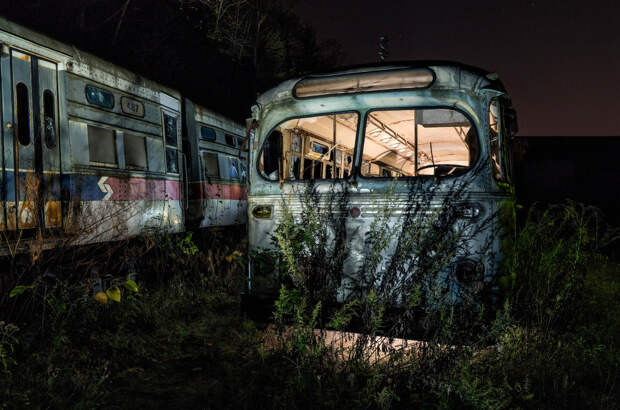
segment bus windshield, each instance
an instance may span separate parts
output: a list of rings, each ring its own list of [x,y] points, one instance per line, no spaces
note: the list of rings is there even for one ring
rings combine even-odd
[[[466,116],[456,110],[443,108],[376,110],[367,112],[363,137],[358,148],[362,153],[360,172],[362,177],[373,178],[395,178],[425,176],[441,176],[458,175],[468,170],[478,159],[479,144],[475,128]],[[269,180],[347,179],[351,176],[356,145],[359,113],[335,113],[330,114],[289,119],[277,126],[265,141],[259,159],[258,167],[262,176]]]

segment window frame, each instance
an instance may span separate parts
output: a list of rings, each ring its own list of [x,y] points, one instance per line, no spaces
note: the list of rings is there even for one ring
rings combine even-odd
[[[354,114],[357,116],[356,127],[356,145],[362,123],[363,116],[359,110],[346,110],[344,111],[340,111],[308,114],[308,115],[286,117],[271,128],[262,142],[260,149],[257,153],[255,163],[256,173],[264,180],[273,183],[279,183],[279,180],[272,180],[267,178],[260,169],[260,165],[267,139],[280,125],[290,120],[323,116],[346,114]],[[356,147],[354,146],[351,153],[352,157],[351,170],[347,179],[351,178],[355,167]],[[307,179],[303,178],[293,179],[285,179],[284,182],[303,183],[313,180],[318,181],[314,178]],[[305,144],[307,140],[301,136],[301,148],[300,157],[306,160],[315,160],[304,158],[305,152]],[[341,179],[345,179],[343,170],[343,178],[319,179],[319,181],[332,181]],[[343,157],[349,154],[343,150]],[[303,173],[303,170],[300,162],[300,172]],[[313,175],[313,171],[310,173]]]
[[[205,141],[213,142],[217,142],[217,132],[215,128],[211,126],[207,125],[203,125],[202,123],[199,123],[200,131],[199,139]],[[213,131],[213,138],[207,138],[203,137],[202,132],[203,129],[208,129],[212,131]]]
[[[41,94],[42,100],[41,108],[42,130],[42,136],[45,143],[46,148],[50,150],[54,150],[58,145],[58,116],[57,97],[51,89],[45,88]],[[49,144],[47,128],[45,121],[46,115],[46,95],[51,95],[52,110],[53,132],[53,143]]]
[[[116,98],[113,92],[99,86],[96,86],[90,83],[86,83],[84,87],[85,98],[88,104],[102,108],[108,110],[113,110],[116,104]],[[88,91],[87,91],[89,87],[103,92],[111,95],[112,99],[110,106],[101,104],[97,102],[92,102],[88,97]]]
[[[219,153],[206,149],[199,149],[199,155],[201,167],[200,172],[201,170],[201,180],[205,181],[209,178],[213,178],[222,179],[220,171],[219,160]],[[215,163],[217,170],[217,175],[207,175],[206,171],[207,169],[206,164],[204,160],[204,154],[209,155],[215,155]]]
[[[393,107],[369,108],[365,111],[361,141],[359,145],[360,161],[359,166],[355,167],[356,177],[366,181],[381,181],[392,180],[395,178],[399,181],[407,181],[414,180],[418,178],[435,178],[435,175],[400,176],[392,177],[370,177],[362,175],[361,170],[362,166],[361,159],[363,155],[364,149],[366,130],[366,126],[368,122],[368,117],[372,112],[381,111],[413,110],[436,109],[448,109],[456,111],[463,115],[470,123],[472,128],[476,129],[476,135],[479,151],[478,156],[473,164],[470,164],[469,169],[462,173],[455,175],[449,175],[438,177],[442,179],[461,178],[471,173],[479,164],[482,156],[481,147],[481,136],[480,129],[476,127],[475,123],[469,114],[461,108],[450,105],[443,105],[431,106],[425,105],[423,106],[403,106]],[[356,155],[352,160],[355,161]],[[357,156],[357,146],[356,148],[356,154]]]
[[[123,130],[123,152],[125,167],[125,169],[132,170],[136,170],[149,171],[149,161],[147,145],[146,136],[139,133],[132,132],[128,132]],[[145,160],[146,165],[143,167],[128,164],[127,160],[126,149],[127,151],[127,146],[125,138],[128,135],[135,137],[138,137],[142,139],[142,144],[144,148]]]
[[[86,135],[88,144],[89,156],[88,158],[89,162],[89,166],[101,167],[110,168],[121,169],[119,163],[119,157],[117,140],[118,136],[118,132],[116,128],[107,127],[107,126],[94,125],[90,123],[86,123]],[[112,132],[113,150],[115,159],[115,163],[102,162],[96,161],[92,161],[90,153],[90,136],[88,132],[89,127],[104,129]]]
[[[16,119],[16,131],[15,133],[18,144],[23,147],[26,147],[32,144],[33,140],[32,134],[33,130],[32,115],[31,116],[32,106],[31,95],[32,91],[27,84],[21,81],[14,85],[15,101],[15,111],[14,116]],[[20,107],[20,92],[18,92],[18,87],[25,90],[26,105],[24,113],[23,109],[25,107]],[[25,144],[21,136],[24,135],[28,138]],[[25,123],[21,121],[25,119]]]
[[[407,66],[409,67],[404,67],[382,70],[376,70],[348,73],[342,73],[333,75],[313,76],[307,76],[300,79],[295,83],[292,89],[292,94],[295,99],[302,100],[306,100],[316,98],[321,98],[337,96],[353,96],[363,94],[367,94],[387,92],[408,92],[429,89],[435,84],[437,78],[434,70],[427,66]],[[299,85],[304,81],[313,80],[361,77],[374,74],[403,72],[412,70],[425,70],[429,72],[432,78],[425,86],[421,87],[404,88],[400,87],[391,89],[372,90],[340,93],[327,93],[318,95],[306,96],[298,96],[297,91]]]
[[[493,180],[497,183],[503,183],[507,182],[503,151],[503,135],[502,128],[503,124],[502,117],[502,105],[500,99],[497,97],[491,97],[487,105],[487,115],[489,123],[488,125],[489,133],[488,143],[489,151],[488,158],[489,156],[489,164]],[[497,155],[499,178],[496,177],[496,171],[495,166],[493,163],[493,145],[490,137],[491,123],[491,106],[494,101],[497,105],[497,124],[496,122],[497,130]]]
[[[238,148],[236,140],[237,138],[236,136],[230,133],[226,132],[224,132],[224,139],[225,145],[234,148]],[[232,142],[229,142],[229,138],[230,138]]]
[[[179,129],[181,125],[179,120],[181,117],[180,113],[174,111],[161,108],[161,121],[162,136],[164,147],[165,168],[164,170],[166,174],[178,175],[182,175],[182,165],[179,160],[179,142],[180,138],[181,130]],[[166,136],[166,128],[165,115],[176,118],[176,145],[169,145]],[[168,166],[168,157],[167,153],[169,149],[175,149],[176,157],[177,172],[169,171]]]

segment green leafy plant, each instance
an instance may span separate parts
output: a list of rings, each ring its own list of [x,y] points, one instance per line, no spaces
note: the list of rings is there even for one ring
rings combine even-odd
[[[11,372],[10,368],[18,364],[15,358],[15,349],[19,342],[17,335],[19,328],[13,324],[0,321],[0,365],[2,365],[1,370],[4,374],[10,374]]]

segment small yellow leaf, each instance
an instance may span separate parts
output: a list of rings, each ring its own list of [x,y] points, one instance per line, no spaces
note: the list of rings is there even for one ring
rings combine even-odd
[[[97,292],[93,297],[96,301],[102,304],[107,304],[108,302],[108,296],[103,292]]]
[[[230,263],[231,262],[235,259],[241,257],[242,255],[242,253],[236,250],[229,255],[225,256],[226,261]]]
[[[121,298],[121,294],[120,289],[116,286],[106,290],[106,292],[107,296],[112,300],[116,302],[120,302]]]

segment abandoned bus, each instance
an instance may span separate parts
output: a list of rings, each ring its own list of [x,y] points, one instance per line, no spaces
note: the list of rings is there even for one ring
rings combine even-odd
[[[512,203],[510,135],[516,131],[516,117],[509,98],[497,75],[475,68],[452,62],[416,62],[362,67],[287,81],[261,95],[252,110],[254,131],[251,135],[250,146],[248,193],[249,248],[253,251],[275,247],[274,234],[286,211],[297,222],[305,205],[303,192],[309,186],[324,200],[335,190],[346,191],[346,209],[324,205],[322,212],[336,212],[346,238],[347,254],[343,266],[347,279],[338,284],[341,298],[357,285],[355,273],[369,264],[368,252],[378,251],[369,246],[369,232],[377,229],[378,217],[386,220],[388,244],[379,250],[383,262],[371,266],[377,272],[387,272],[395,266],[410,267],[415,249],[410,251],[404,263],[390,265],[390,255],[399,252],[404,233],[394,234],[405,225],[412,226],[414,212],[418,221],[423,214],[437,217],[447,206],[456,211],[451,231],[469,232],[465,244],[453,247],[437,270],[443,281],[455,288],[478,287],[493,280],[502,256],[499,211]],[[439,259],[438,249],[425,243],[425,258]],[[250,287],[257,272],[256,264],[250,263]],[[433,240],[437,244],[447,240],[443,234]],[[436,225],[438,220],[425,219],[427,224]]]

